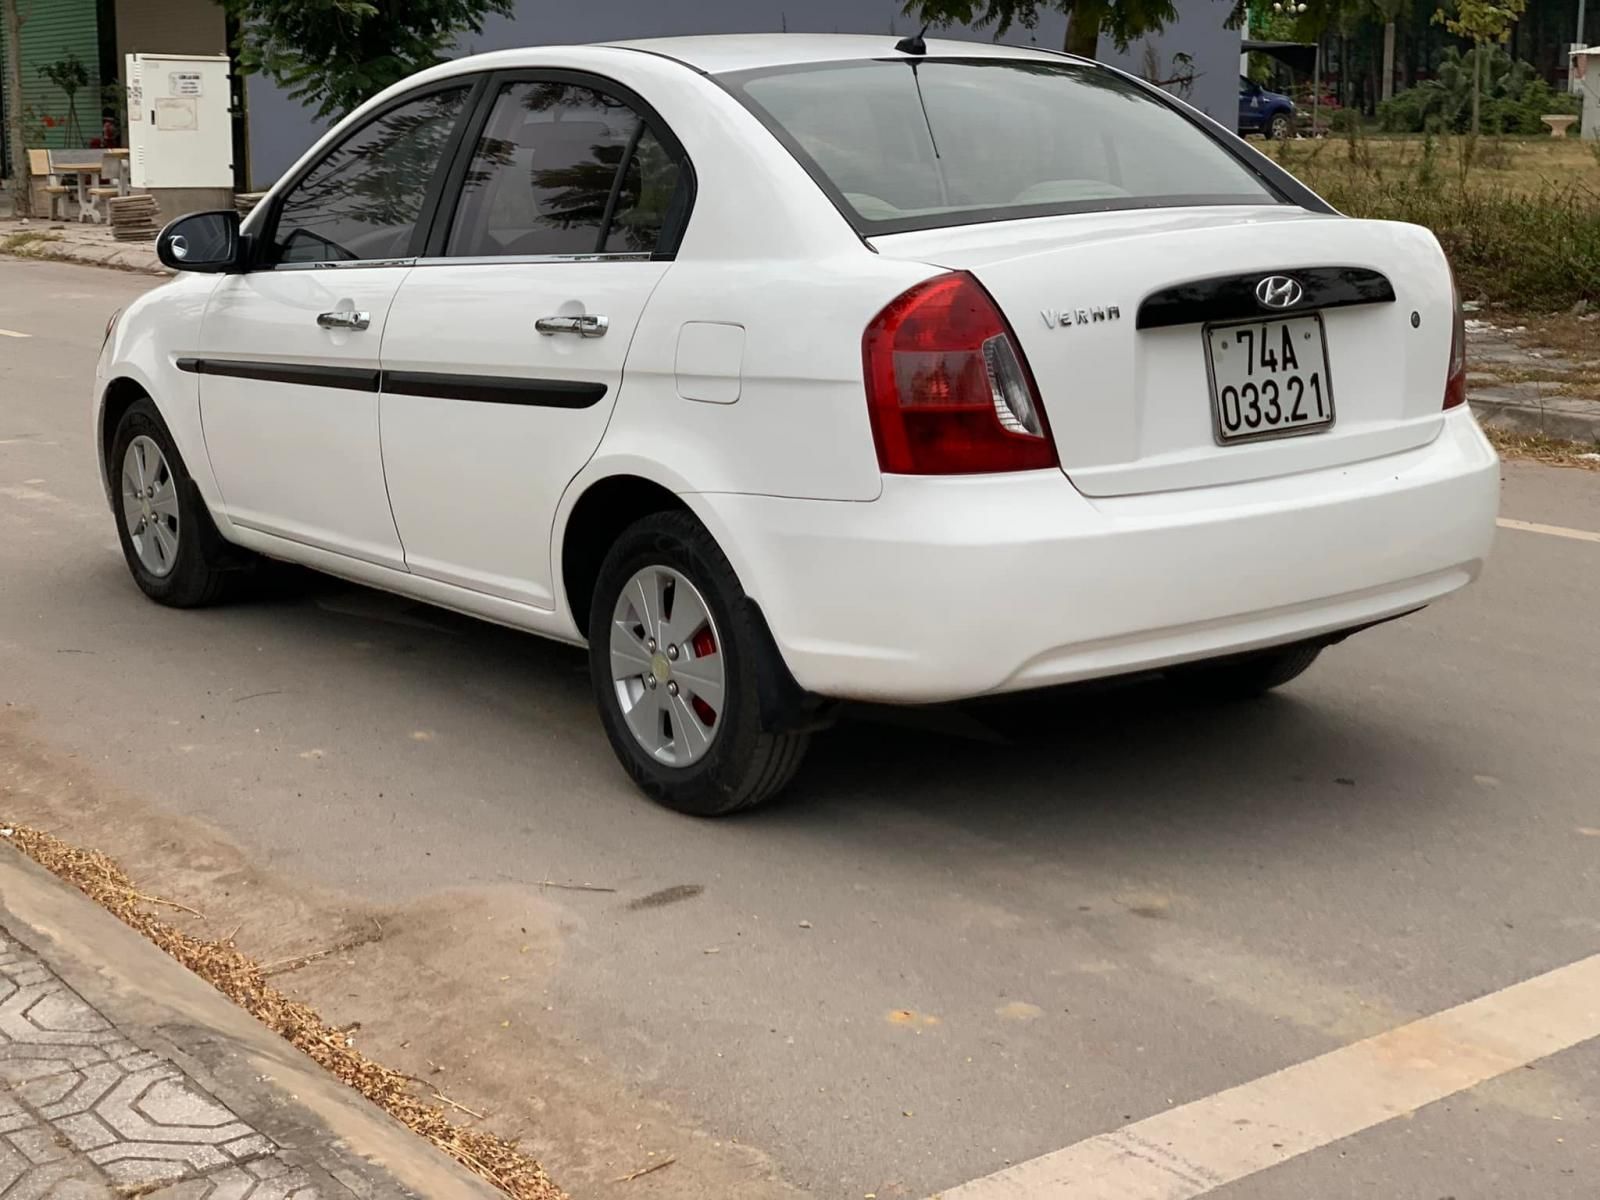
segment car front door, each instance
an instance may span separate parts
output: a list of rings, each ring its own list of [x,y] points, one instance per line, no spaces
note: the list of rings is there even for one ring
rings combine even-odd
[[[428,251],[395,297],[384,339],[381,414],[383,460],[394,517],[412,573],[541,608],[554,607],[550,537],[555,508],[566,486],[597,448],[620,389],[628,346],[648,298],[666,271],[688,212],[693,180],[680,146],[639,100],[613,84],[566,73],[497,76],[483,100],[469,155],[463,154]]]
[[[183,363],[200,374],[200,401],[207,449],[229,519],[241,526],[403,570],[403,553],[386,498],[379,442],[378,411],[381,338],[390,306],[427,232],[422,222],[436,194],[474,83],[469,79],[427,89],[389,106],[345,137],[272,202],[250,271],[224,278],[209,301],[202,328],[203,356]]]

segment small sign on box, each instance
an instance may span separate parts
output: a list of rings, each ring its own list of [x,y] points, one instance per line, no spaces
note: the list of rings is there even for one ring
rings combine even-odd
[[[200,72],[171,72],[169,75],[170,95],[176,97],[197,97],[203,95],[203,78]]]

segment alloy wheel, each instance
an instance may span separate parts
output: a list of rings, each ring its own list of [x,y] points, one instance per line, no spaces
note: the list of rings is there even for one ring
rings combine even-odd
[[[128,445],[122,464],[121,489],[125,525],[140,564],[153,576],[163,579],[175,569],[179,549],[180,521],[176,481],[162,450],[152,438],[141,434]]]
[[[665,566],[647,566],[634,574],[618,597],[611,623],[609,653],[612,680],[624,720],[639,745],[658,762],[675,767],[691,766],[709,751],[720,731],[727,688],[722,640],[703,596],[683,574]]]

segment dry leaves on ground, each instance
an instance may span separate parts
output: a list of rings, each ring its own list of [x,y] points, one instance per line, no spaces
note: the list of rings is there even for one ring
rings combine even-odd
[[[175,928],[150,912],[149,905],[167,902],[141,894],[115,862],[98,851],[80,849],[36,829],[7,825],[3,835],[24,854],[81,891],[253,1015],[308,1056],[464,1166],[516,1200],[566,1200],[563,1192],[548,1178],[540,1164],[508,1142],[488,1132],[465,1128],[452,1121],[439,1106],[420,1099],[412,1092],[412,1077],[373,1061],[348,1044],[348,1035],[326,1024],[310,1007],[286,996],[267,983],[259,965],[227,941],[207,941]]]
[[[1486,427],[1485,432],[1491,442],[1504,459],[1529,459],[1549,465],[1595,470],[1600,470],[1600,444],[1586,444]]]

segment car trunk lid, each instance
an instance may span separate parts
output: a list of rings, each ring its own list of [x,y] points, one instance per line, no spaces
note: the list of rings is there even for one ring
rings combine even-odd
[[[1288,205],[1126,211],[1004,222],[882,236],[871,240],[878,253],[971,272],[993,296],[1011,323],[1038,384],[1063,470],[1085,495],[1110,496],[1208,486],[1321,469],[1402,451],[1430,441],[1438,433],[1452,329],[1453,295],[1446,261],[1431,233],[1414,226],[1310,213]],[[1214,411],[1205,330],[1208,323],[1297,317],[1316,311],[1325,341],[1333,421],[1322,429],[1224,444]],[[1306,298],[1283,311],[1254,302],[1255,282],[1275,275],[1294,280]],[[1296,324],[1295,336],[1307,336],[1316,322]]]

